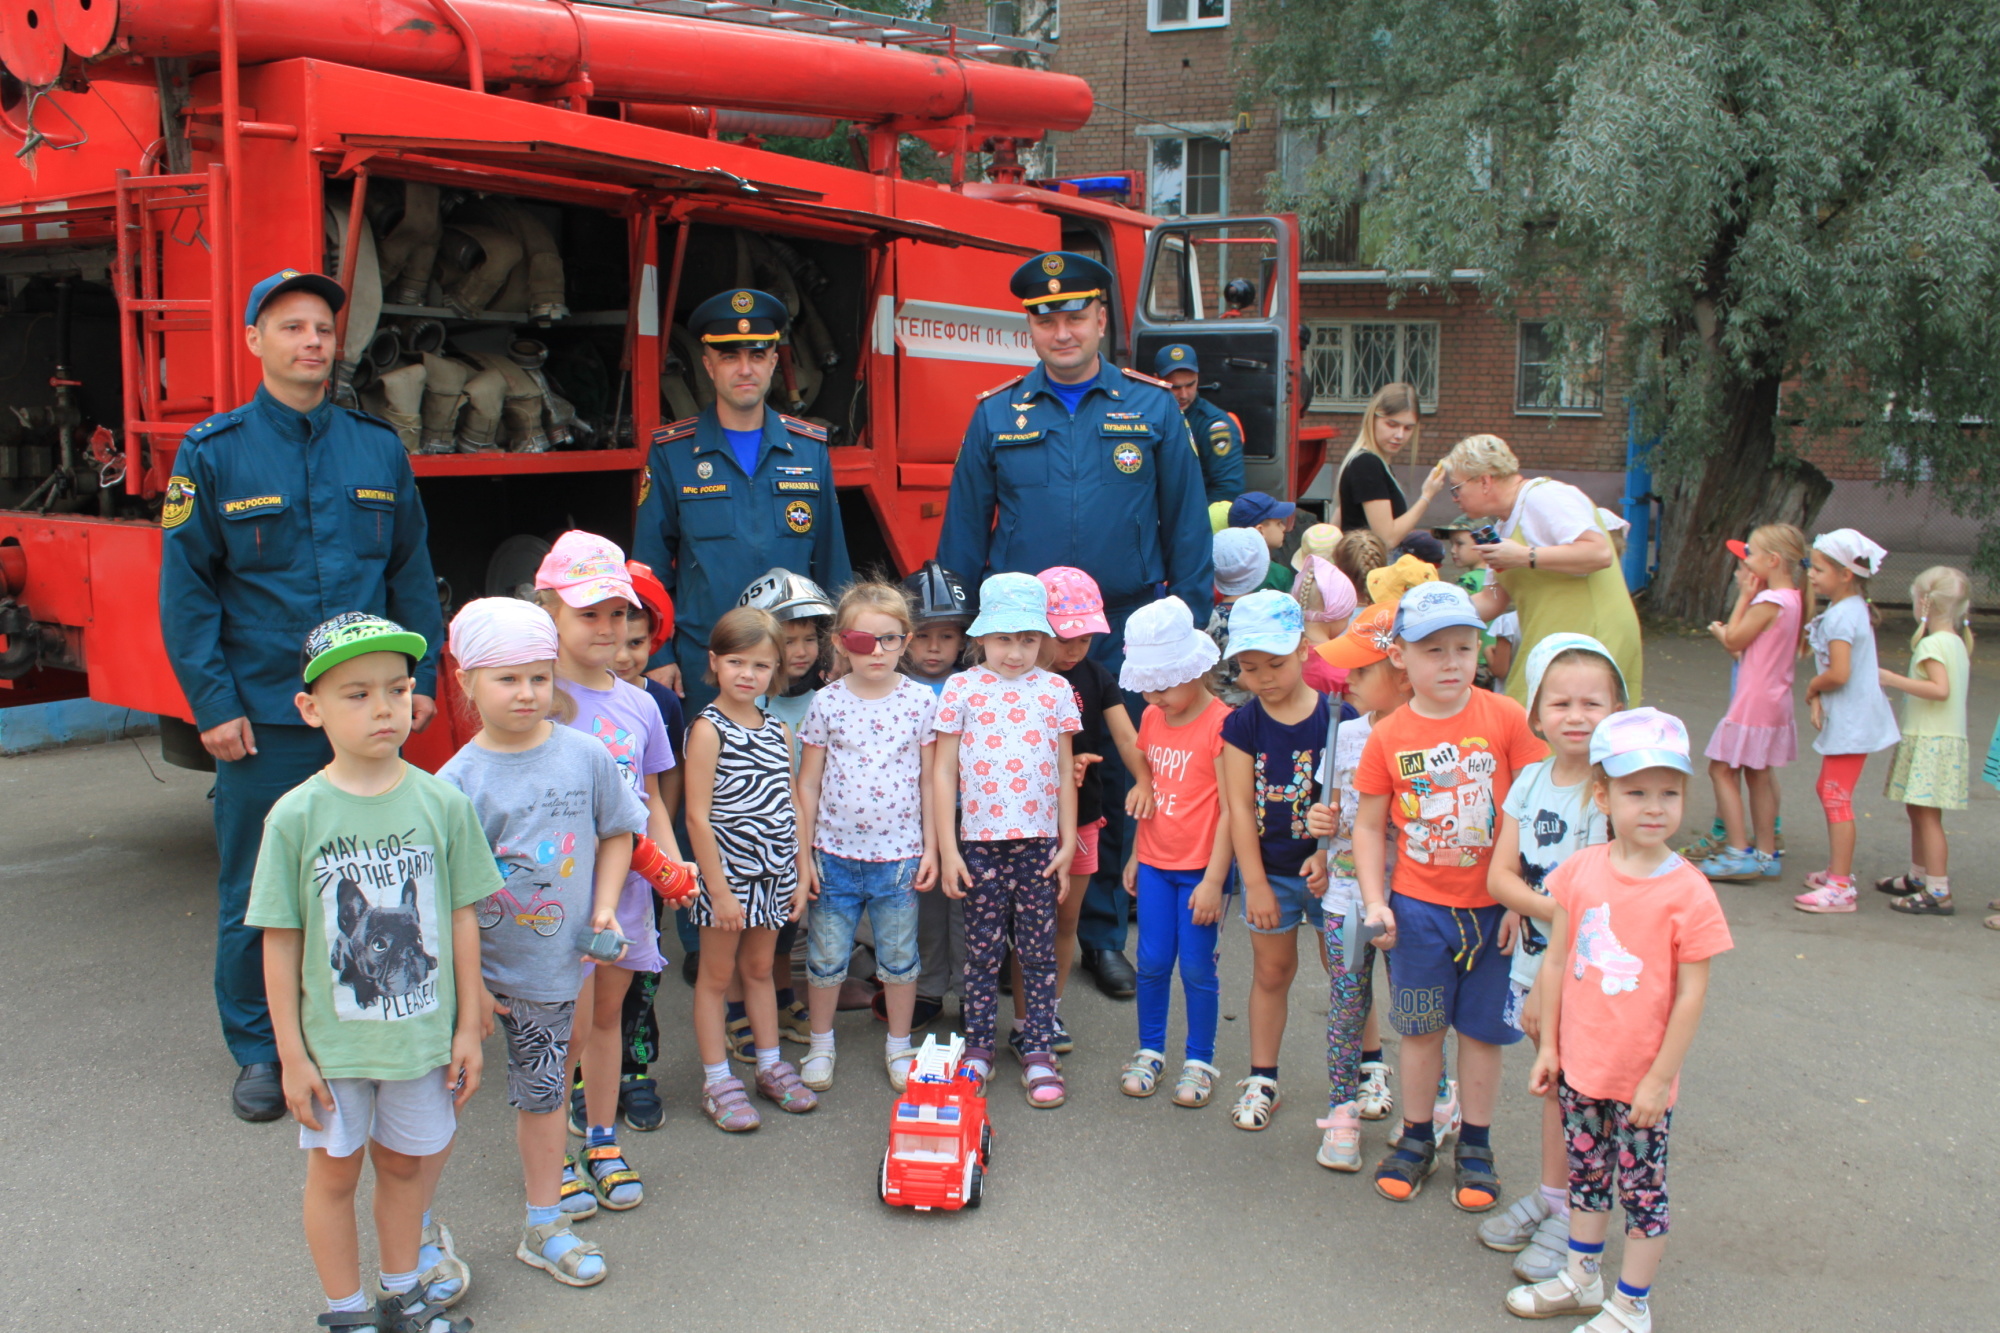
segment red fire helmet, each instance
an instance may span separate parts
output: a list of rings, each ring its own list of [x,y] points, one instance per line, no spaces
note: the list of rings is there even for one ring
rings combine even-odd
[[[674,609],[671,597],[650,566],[635,560],[627,560],[627,567],[633,586],[649,613],[651,624],[650,652],[657,652],[671,638],[674,628]]]

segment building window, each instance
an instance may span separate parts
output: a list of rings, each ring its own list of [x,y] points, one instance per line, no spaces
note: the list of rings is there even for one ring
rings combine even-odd
[[[1160,31],[1226,26],[1229,21],[1230,0],[1149,0],[1149,30]]]
[[[1604,331],[1601,325],[1570,326],[1566,347],[1560,340],[1562,336],[1549,321],[1522,321],[1518,324],[1516,414],[1602,414],[1604,403]]]
[[[1160,137],[1152,138],[1147,201],[1149,211],[1159,216],[1219,216],[1227,210],[1228,145],[1222,140],[1204,137]]]
[[[1417,388],[1421,411],[1437,410],[1439,324],[1425,321],[1356,320],[1352,321],[1314,321],[1310,326],[1313,337],[1308,349],[1308,365],[1312,378],[1311,411],[1360,411],[1385,384],[1405,382]]]

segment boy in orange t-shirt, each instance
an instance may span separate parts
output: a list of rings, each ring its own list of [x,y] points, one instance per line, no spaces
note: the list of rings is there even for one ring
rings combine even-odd
[[[1498,1203],[1500,1188],[1490,1144],[1490,1124],[1501,1073],[1501,1048],[1522,1036],[1504,1020],[1510,964],[1498,940],[1505,911],[1486,890],[1498,810],[1516,771],[1548,754],[1518,702],[1474,687],[1481,622],[1464,589],[1440,582],[1411,588],[1398,603],[1391,660],[1408,674],[1412,701],[1375,725],[1353,782],[1361,797],[1353,829],[1356,873],[1368,923],[1383,927],[1392,1000],[1391,1021],[1401,1036],[1402,1135],[1375,1171],[1376,1191],[1397,1202],[1414,1198],[1437,1163],[1432,1114],[1447,1028],[1457,1029],[1464,1120],[1454,1158],[1453,1204],[1468,1212],[1484,1212]],[[1393,885],[1384,885],[1384,869],[1391,825],[1400,836]]]
[[[1122,1071],[1120,1087],[1127,1096],[1151,1096],[1163,1075],[1172,977],[1178,960],[1187,1014],[1185,1062],[1174,1089],[1173,1102],[1187,1108],[1207,1105],[1219,1072],[1213,1063],[1220,1002],[1216,960],[1225,885],[1233,857],[1223,795],[1221,727],[1232,710],[1208,690],[1204,677],[1220,656],[1215,642],[1196,628],[1184,602],[1169,596],[1135,611],[1126,627],[1121,687],[1142,693],[1147,703],[1138,730],[1138,745],[1151,781],[1153,809],[1139,820],[1136,846],[1124,869],[1124,885],[1138,905],[1137,1008],[1140,1047]]]

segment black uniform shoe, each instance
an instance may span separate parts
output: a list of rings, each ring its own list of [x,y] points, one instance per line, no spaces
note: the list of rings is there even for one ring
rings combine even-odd
[[[1092,973],[1101,992],[1112,999],[1130,999],[1136,994],[1136,972],[1122,950],[1083,950],[1081,958],[1084,968]]]
[[[274,1062],[257,1062],[242,1067],[232,1090],[232,1109],[237,1117],[247,1122],[268,1122],[281,1118],[286,1111],[279,1063]]]
[[[696,985],[699,971],[699,949],[686,953],[681,969],[681,976],[686,985],[692,988]]]

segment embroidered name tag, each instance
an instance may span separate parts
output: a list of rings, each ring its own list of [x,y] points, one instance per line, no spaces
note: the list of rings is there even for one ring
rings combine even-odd
[[[235,515],[262,509],[282,507],[286,502],[282,495],[264,495],[225,501],[222,507],[225,515]]]
[[[702,498],[728,495],[729,487],[725,482],[706,485],[682,485],[679,492],[683,498]]]

